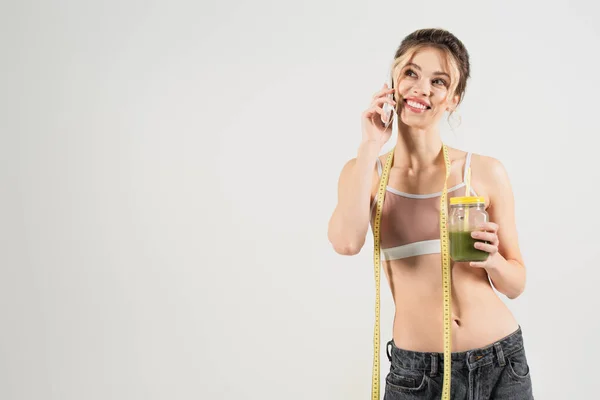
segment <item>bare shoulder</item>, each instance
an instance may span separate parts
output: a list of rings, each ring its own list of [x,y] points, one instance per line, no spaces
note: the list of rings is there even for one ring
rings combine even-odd
[[[347,174],[349,170],[351,170],[354,165],[356,164],[357,159],[356,157],[348,160],[346,162],[343,166],[341,173],[341,175]]]
[[[482,178],[497,185],[508,184],[508,174],[506,169],[502,162],[496,158],[485,155],[473,153],[471,163],[473,172],[477,171],[477,174]]]
[[[346,161],[341,170],[339,175],[338,182],[338,193],[342,191],[344,187],[348,185],[351,179],[351,172],[355,165],[357,160],[355,157]]]
[[[338,190],[341,191],[344,186],[348,185],[351,180],[353,179],[351,175],[353,169],[357,162],[357,157],[349,159],[344,165],[340,173],[338,184]],[[373,170],[373,174],[371,192],[371,202],[374,198],[379,184],[379,172],[377,163],[375,163]],[[382,157],[386,156],[378,156],[379,160],[382,161]]]
[[[340,173],[340,180],[342,180],[347,179],[357,162],[357,158],[355,157],[346,161]],[[376,174],[377,172],[377,165],[375,165],[374,170]]]
[[[474,185],[479,185],[481,194],[486,198],[486,208],[491,206],[500,202],[505,202],[512,198],[513,194],[511,185],[508,173],[503,163],[498,159],[490,156],[478,154],[473,154],[471,164],[472,174]]]

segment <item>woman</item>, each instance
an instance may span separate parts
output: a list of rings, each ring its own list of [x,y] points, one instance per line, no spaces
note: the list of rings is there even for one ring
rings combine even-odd
[[[453,113],[463,98],[470,71],[468,51],[452,33],[438,29],[417,30],[405,38],[397,50],[392,70],[393,88],[385,86],[373,96],[370,106],[362,115],[362,139],[355,158],[346,163],[341,172],[338,188],[338,203],[329,222],[328,237],[336,252],[345,255],[356,255],[364,245],[369,224],[373,222],[377,190],[386,155],[379,155],[383,146],[390,138],[392,129],[382,123],[384,103],[390,104],[397,112],[398,136],[382,211],[381,232],[382,266],[396,304],[392,338],[385,346],[391,365],[386,378],[384,399],[439,399],[442,391],[443,373],[443,308],[439,221],[439,204],[446,171],[438,125],[445,112]],[[475,195],[484,197],[490,222],[474,233],[474,237],[489,243],[476,243],[475,247],[490,254],[485,262],[452,263],[452,358],[451,391],[453,399],[533,399],[532,386],[520,326],[493,288],[511,299],[517,298],[525,288],[526,272],[519,247],[515,223],[513,193],[505,168],[494,158],[448,148],[451,166],[448,182],[448,197]],[[465,194],[466,171],[471,168],[471,193]]]

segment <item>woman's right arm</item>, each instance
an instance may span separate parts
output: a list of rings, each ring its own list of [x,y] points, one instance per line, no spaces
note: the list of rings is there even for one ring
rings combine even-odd
[[[338,202],[329,222],[328,231],[328,238],[337,253],[345,255],[354,255],[359,253],[365,243],[367,231],[369,226],[371,193],[373,189],[373,182],[375,163],[383,146],[389,139],[392,131],[391,126],[387,127],[382,123],[383,104],[387,103],[396,108],[396,103],[388,97],[395,90],[386,88],[388,84],[384,84],[383,88],[373,95],[371,106],[362,115],[362,140],[356,157],[346,163],[341,172],[338,183]]]
[[[354,255],[359,253],[365,242],[370,218],[370,204],[375,164],[381,148],[378,143],[366,141],[359,146],[357,157],[347,162],[341,172],[338,184],[338,203],[329,221],[328,238],[337,253],[345,255]]]

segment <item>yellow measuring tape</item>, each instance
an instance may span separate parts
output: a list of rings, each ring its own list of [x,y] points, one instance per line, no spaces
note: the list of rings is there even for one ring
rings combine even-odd
[[[442,277],[444,312],[444,367],[442,400],[450,400],[451,368],[451,282],[448,232],[447,223],[448,219],[447,200],[447,183],[451,167],[447,148],[444,143],[442,147],[446,171],[440,205],[440,230],[442,265]],[[374,351],[372,385],[372,400],[380,400],[380,370],[379,366],[380,356],[380,272],[381,268],[380,237],[381,217],[386,190],[393,159],[395,147],[388,154],[379,185],[375,219],[373,228],[374,240],[374,263],[376,287],[376,295],[374,339]]]

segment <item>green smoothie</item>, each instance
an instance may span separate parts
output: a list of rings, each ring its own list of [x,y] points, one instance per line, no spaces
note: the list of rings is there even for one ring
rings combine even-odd
[[[475,242],[481,242],[488,243],[481,240],[477,240],[471,237],[471,231],[454,231],[456,232],[449,231],[450,252],[450,256],[452,260],[456,262],[479,261],[484,261],[489,257],[489,253],[474,247]]]

